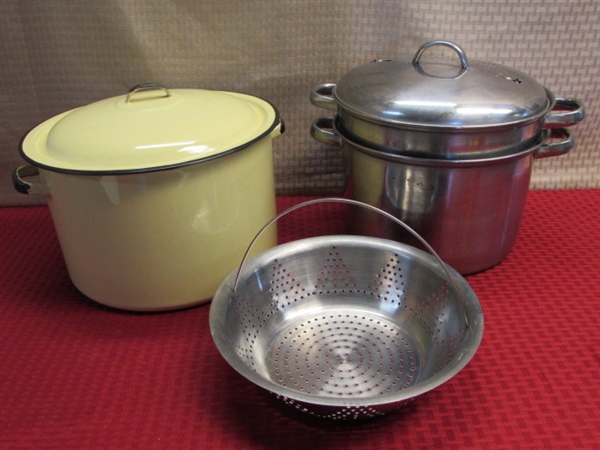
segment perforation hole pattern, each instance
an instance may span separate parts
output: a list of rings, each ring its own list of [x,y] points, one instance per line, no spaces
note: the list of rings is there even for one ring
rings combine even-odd
[[[465,327],[449,325],[452,315],[448,303],[449,296],[453,294],[447,281],[439,280],[425,285],[412,283],[408,279],[412,273],[400,254],[388,253],[384,259],[357,261],[352,249],[332,247],[328,251],[319,253],[319,260],[306,264],[276,259],[254,277],[260,280],[250,293],[237,294],[237,315],[241,332],[236,349],[238,356],[250,367],[280,386],[319,398],[325,397],[350,399],[379,398],[391,393],[407,389],[418,383],[424,371],[429,375],[440,370],[451,361],[462,342]],[[377,407],[351,406],[333,412],[330,418],[373,417],[382,413]],[[301,411],[307,408],[302,403],[283,396],[278,397]]]
[[[412,339],[398,327],[376,316],[365,314],[330,314],[297,322],[288,330],[280,334],[269,355],[275,380],[281,385],[314,395],[338,397],[367,397],[378,396],[400,389],[405,389],[413,383],[420,367],[418,352]]]

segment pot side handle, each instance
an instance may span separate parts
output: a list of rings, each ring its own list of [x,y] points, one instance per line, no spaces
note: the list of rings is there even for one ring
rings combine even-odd
[[[16,191],[24,194],[35,195],[49,195],[49,190],[47,184],[40,183],[26,182],[23,178],[35,176],[39,176],[39,171],[37,167],[29,165],[19,167],[13,171],[12,176],[13,185]]]
[[[316,86],[311,92],[309,99],[312,104],[318,107],[328,110],[333,111],[337,111],[337,105],[333,96],[333,90],[336,85],[331,83],[327,83]]]
[[[544,128],[551,129],[571,126],[581,121],[585,118],[585,109],[584,105],[580,100],[572,98],[557,98],[554,108],[547,114],[544,120]]]
[[[571,131],[565,128],[557,128],[552,130],[548,139],[548,140],[555,139],[553,142],[546,142],[539,147],[535,154],[535,159],[541,159],[549,157],[560,156],[568,153],[575,145],[575,139]]]
[[[336,133],[333,129],[333,117],[323,117],[317,119],[312,123],[310,131],[312,137],[316,140],[321,143],[338,147],[342,147],[342,141],[341,136]]]

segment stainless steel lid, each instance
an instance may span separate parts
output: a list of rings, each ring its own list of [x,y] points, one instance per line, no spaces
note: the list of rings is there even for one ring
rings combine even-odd
[[[543,86],[522,72],[496,64],[484,62],[469,62],[465,53],[458,45],[445,41],[432,41],[421,46],[411,61],[401,60],[379,60],[360,66],[344,75],[333,89],[333,96],[338,105],[349,113],[369,121],[390,126],[435,128],[439,131],[450,129],[458,130],[503,127],[538,120],[554,106],[554,99]],[[445,46],[455,50],[456,60],[424,58],[424,51],[433,46]]]

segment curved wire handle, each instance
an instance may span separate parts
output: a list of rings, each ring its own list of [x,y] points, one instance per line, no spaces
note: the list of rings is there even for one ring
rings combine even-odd
[[[466,328],[470,327],[467,315],[462,302],[462,297],[449,271],[447,266],[430,245],[414,230],[402,221],[391,214],[376,207],[359,201],[349,199],[332,197],[333,198],[325,198],[306,201],[291,207],[278,214],[263,226],[250,243],[242,259],[235,278],[232,291],[236,291],[239,279],[244,265],[248,258],[249,254],[255,243],[267,228],[284,216],[298,209],[311,205],[321,203],[343,203],[362,207],[378,213],[400,225],[420,242],[437,260],[441,265],[455,293],[459,300],[459,304],[465,320]]]
[[[435,41],[431,41],[424,44],[418,49],[413,58],[412,63],[414,65],[418,64],[422,55],[427,48],[434,46],[445,46],[450,48],[454,50],[458,55],[463,69],[466,70],[469,68],[469,64],[466,55],[460,46],[452,42],[448,41],[437,40]]]

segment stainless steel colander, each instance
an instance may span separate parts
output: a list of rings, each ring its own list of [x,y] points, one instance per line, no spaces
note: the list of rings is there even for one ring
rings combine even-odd
[[[437,387],[457,374],[468,362],[477,350],[483,334],[483,314],[477,297],[465,279],[453,269],[443,263],[427,243],[398,219],[376,208],[356,201],[336,198],[309,201],[288,209],[269,222],[263,230],[283,216],[298,208],[321,202],[343,202],[375,210],[402,226],[417,238],[432,254],[398,242],[370,237],[337,235],[304,239],[277,246],[241,263],[240,268],[228,276],[217,291],[210,308],[210,326],[214,342],[222,355],[231,366],[250,381],[274,394],[286,403],[308,414],[334,419],[356,419],[380,416]],[[262,230],[250,245],[249,252]]]

